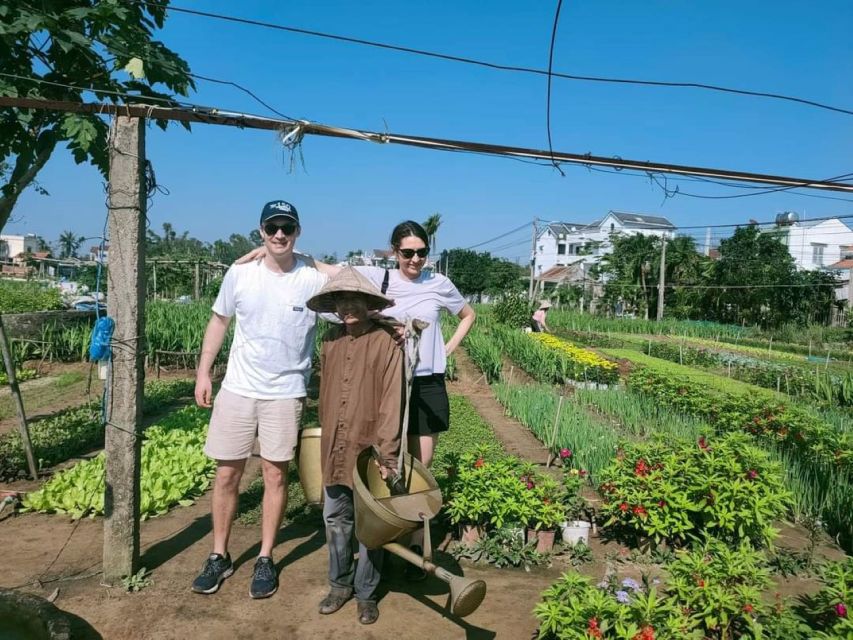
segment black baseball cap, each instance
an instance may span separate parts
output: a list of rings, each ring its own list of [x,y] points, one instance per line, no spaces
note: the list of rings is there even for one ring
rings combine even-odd
[[[260,224],[262,225],[268,220],[277,217],[289,217],[299,225],[299,219],[297,210],[293,205],[283,200],[275,200],[265,204],[260,217]]]

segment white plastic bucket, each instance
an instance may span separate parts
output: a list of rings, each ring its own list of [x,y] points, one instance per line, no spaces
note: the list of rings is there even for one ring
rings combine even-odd
[[[589,533],[591,526],[590,522],[582,521],[562,522],[561,531],[562,539],[565,544],[573,546],[579,542],[582,542],[587,545],[589,541]]]

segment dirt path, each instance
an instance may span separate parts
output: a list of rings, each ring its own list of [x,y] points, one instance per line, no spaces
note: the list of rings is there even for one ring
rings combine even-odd
[[[482,378],[480,371],[463,350],[459,349],[454,354],[458,363],[459,379],[449,387],[451,391],[466,396],[475,407],[478,412],[492,427],[508,453],[538,464],[544,465],[548,458],[548,450],[528,429],[518,422],[506,416],[504,409],[496,399],[488,385]],[[513,372],[513,383],[533,382],[531,378],[516,366]]]

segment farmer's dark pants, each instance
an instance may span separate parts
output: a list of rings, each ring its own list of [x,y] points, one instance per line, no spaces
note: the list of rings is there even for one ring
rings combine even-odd
[[[369,550],[359,541],[358,562],[355,568],[352,550],[352,540],[354,533],[354,507],[352,490],[342,485],[324,486],[325,498],[323,510],[329,554],[329,581],[333,591],[348,595],[354,592],[357,601],[376,601],[375,593],[379,582],[384,553],[382,548]]]

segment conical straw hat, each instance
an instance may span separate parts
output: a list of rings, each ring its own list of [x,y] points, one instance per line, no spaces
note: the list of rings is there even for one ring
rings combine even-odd
[[[313,311],[323,313],[336,312],[335,293],[350,292],[363,294],[367,301],[368,308],[372,310],[381,310],[393,305],[394,301],[381,293],[379,289],[367,278],[350,265],[341,269],[339,273],[330,279],[315,296],[308,300],[307,305]]]
[[[547,309],[552,307],[552,305],[549,301],[545,300],[540,302],[539,309]]]

